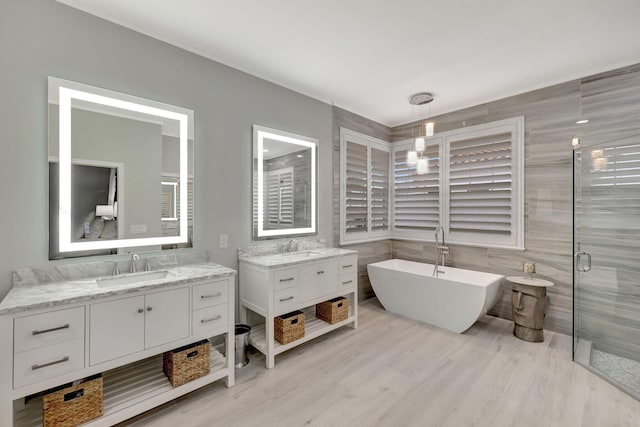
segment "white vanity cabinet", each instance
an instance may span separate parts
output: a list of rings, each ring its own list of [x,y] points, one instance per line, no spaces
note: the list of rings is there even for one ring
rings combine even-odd
[[[87,285],[87,295],[81,297],[75,288],[72,297],[46,302],[40,295],[61,295],[70,284],[43,284],[38,286],[50,286],[50,292],[38,292],[36,287],[15,287],[0,305],[0,396],[0,427],[36,426],[42,423],[42,400],[37,396],[43,391],[99,373],[104,376],[104,415],[82,425],[93,426],[111,426],[220,379],[225,379],[228,387],[234,384],[234,319],[235,271],[215,264],[202,264],[175,275],[156,285],[145,283],[127,288],[101,289]],[[174,389],[162,371],[162,352],[220,335],[224,336],[225,356],[215,347],[211,348],[210,373]],[[36,290],[29,295],[29,288]]]
[[[357,252],[349,250],[329,248],[325,249],[314,249],[314,253],[307,257],[295,254],[271,255],[241,258],[239,275],[240,291],[240,321],[247,322],[250,316],[249,311],[257,314],[265,319],[263,324],[254,325],[250,334],[250,343],[266,356],[266,367],[272,369],[275,363],[275,356],[298,345],[345,325],[351,324],[353,328],[357,328]],[[305,314],[305,333],[304,337],[288,344],[282,345],[274,339],[274,317],[296,310],[302,310]],[[315,304],[340,296],[348,297],[349,303],[349,317],[345,320],[332,325],[315,317]]]
[[[319,298],[334,293],[338,287],[338,263],[336,259],[331,259],[324,262],[304,264],[299,267],[300,275],[300,282],[299,286],[300,292],[299,298],[300,302],[305,302]]]
[[[184,288],[162,291],[139,296],[92,304],[89,307],[89,321],[91,333],[89,339],[89,359],[92,366],[126,355],[189,337],[190,316],[189,303],[189,287]]]

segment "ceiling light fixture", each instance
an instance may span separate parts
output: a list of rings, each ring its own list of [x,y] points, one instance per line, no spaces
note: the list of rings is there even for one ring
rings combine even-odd
[[[428,173],[428,159],[425,155],[426,143],[425,137],[432,137],[434,134],[434,122],[426,122],[424,125],[424,135],[422,132],[423,123],[420,124],[418,134],[414,141],[414,150],[407,153],[407,165],[412,167],[415,166],[417,174],[424,174]],[[423,92],[412,95],[409,99],[409,103],[413,106],[421,106],[429,104],[429,111],[427,117],[428,119],[431,115],[430,108],[430,104],[434,99],[433,95],[430,93]]]
[[[577,121],[576,120],[576,124],[584,124],[589,122],[589,120],[587,119],[582,119]]]

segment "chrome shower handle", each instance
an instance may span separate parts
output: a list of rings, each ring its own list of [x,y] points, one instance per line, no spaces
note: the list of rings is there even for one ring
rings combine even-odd
[[[591,270],[591,256],[588,252],[581,251],[574,254],[575,262],[575,266],[577,271],[583,272],[587,272]],[[583,256],[586,258],[586,263],[583,264],[581,260]]]

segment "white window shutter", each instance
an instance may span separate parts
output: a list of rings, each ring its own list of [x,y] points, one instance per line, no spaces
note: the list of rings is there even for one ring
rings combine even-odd
[[[345,216],[345,234],[362,233],[368,232],[368,192],[367,165],[368,163],[367,146],[353,142],[347,140],[346,147],[346,168],[345,173],[346,187],[344,203],[346,207]]]
[[[288,228],[293,225],[293,168],[284,168],[267,172],[267,178],[264,183],[266,187],[264,193],[265,200],[264,205],[266,208],[265,229],[271,229]]]
[[[371,201],[370,205],[371,209],[371,231],[385,231],[389,229],[389,170],[390,152],[371,148],[370,187]]]
[[[340,240],[341,244],[353,243],[390,238],[390,149],[388,143],[368,136],[341,128],[341,192],[340,199],[341,217]]]
[[[482,137],[452,141],[449,150],[449,229],[454,232],[460,230],[500,234],[510,234],[512,219],[512,136],[510,132]]]
[[[524,116],[461,129],[448,133],[445,137],[445,170],[446,194],[443,212],[443,219],[449,242],[476,245],[486,247],[505,247],[524,250],[524,166],[523,162],[524,132]]]
[[[413,142],[403,144],[402,148],[394,149],[394,159],[393,210],[394,214],[393,231],[400,237],[430,237],[426,235],[416,235],[416,232],[422,233],[432,232],[440,222],[440,139],[436,139],[426,146],[423,156],[428,159],[428,172],[424,174],[417,174],[416,167],[407,165],[407,152],[413,150]]]

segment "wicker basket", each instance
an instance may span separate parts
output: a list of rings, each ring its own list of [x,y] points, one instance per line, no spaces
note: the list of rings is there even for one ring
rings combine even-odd
[[[304,313],[299,310],[274,318],[274,334],[277,341],[282,344],[287,344],[300,338],[304,337],[305,329],[304,321],[305,319]]]
[[[43,395],[43,427],[74,427],[93,419],[103,415],[103,379],[101,373],[85,379],[80,382],[67,384],[50,390]]]
[[[316,317],[331,324],[337,323],[347,319],[348,317],[348,300],[343,297],[338,297],[333,299],[316,304]]]
[[[174,388],[206,375],[210,373],[210,345],[207,339],[163,353],[163,371]]]

